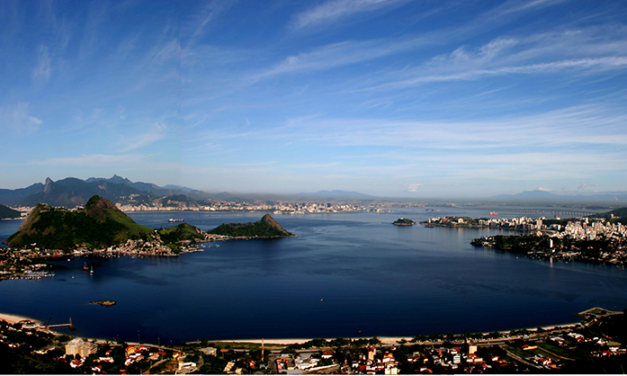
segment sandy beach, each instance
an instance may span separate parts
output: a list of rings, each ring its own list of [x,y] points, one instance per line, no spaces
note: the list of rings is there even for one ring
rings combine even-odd
[[[285,345],[300,344],[313,340],[310,338],[305,339],[264,339],[264,344],[269,345]],[[413,337],[376,337],[384,344],[394,344],[404,339],[408,341],[412,341]],[[213,342],[234,343],[248,343],[261,344],[263,340],[259,339],[243,339],[241,340],[225,340],[215,341]],[[331,341],[336,338],[328,338],[325,340]],[[361,338],[352,338],[354,340]],[[369,337],[364,339],[369,339]]]
[[[9,323],[16,323],[23,320],[28,320],[39,323],[43,324],[41,321],[33,319],[28,317],[9,314],[4,313],[0,313],[0,319]]]

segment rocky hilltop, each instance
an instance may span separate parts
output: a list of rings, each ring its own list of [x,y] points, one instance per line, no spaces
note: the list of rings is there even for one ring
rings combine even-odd
[[[223,224],[208,232],[208,234],[214,234],[232,237],[235,238],[276,238],[297,236],[286,230],[268,214],[265,214],[261,220],[253,223],[248,223],[244,224],[240,223]]]
[[[6,243],[14,247],[22,247],[35,244],[40,248],[69,250],[77,247],[96,248],[101,248],[123,243],[131,239],[153,240],[153,234],[154,230],[137,224],[106,199],[98,196],[92,196],[83,209],[71,210],[60,208],[55,208],[47,204],[37,204],[15,234],[11,235]]]

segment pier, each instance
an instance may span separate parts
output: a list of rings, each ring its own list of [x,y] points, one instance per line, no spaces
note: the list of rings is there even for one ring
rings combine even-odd
[[[46,327],[47,329],[60,328],[68,327],[71,330],[76,330],[76,327],[73,325],[71,317],[69,319],[69,323],[62,324],[48,325]]]

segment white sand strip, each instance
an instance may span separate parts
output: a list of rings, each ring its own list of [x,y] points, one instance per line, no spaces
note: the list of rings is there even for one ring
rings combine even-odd
[[[23,320],[28,320],[39,323],[43,323],[41,321],[33,319],[28,317],[16,315],[1,313],[0,314],[0,319],[9,323],[16,323]]]

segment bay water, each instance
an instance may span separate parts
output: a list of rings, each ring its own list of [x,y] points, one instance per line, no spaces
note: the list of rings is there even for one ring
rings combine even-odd
[[[595,306],[621,310],[627,306],[627,272],[621,268],[590,264],[540,261],[498,251],[472,247],[469,242],[476,237],[511,233],[492,229],[427,228],[422,226],[392,226],[392,222],[400,217],[421,221],[433,216],[460,215],[487,217],[489,212],[498,211],[500,217],[547,216],[556,208],[477,207],[435,208],[440,212],[428,212],[423,208],[393,209],[395,213],[373,213],[359,212],[343,214],[274,215],[275,219],[287,230],[299,236],[294,238],[213,242],[205,251],[173,257],[136,258],[128,257],[100,258],[75,258],[48,261],[57,276],[38,280],[7,280],[0,282],[0,312],[23,315],[54,324],[67,323],[70,317],[77,328],[72,335],[133,341],[177,343],[202,339],[216,340],[221,339],[404,336],[437,333],[481,332],[577,322],[573,314]],[[224,223],[255,222],[265,213],[129,213],[136,222],[154,228],[174,226],[167,218],[181,218],[205,231]],[[21,221],[1,221],[0,242],[17,230]],[[109,307],[89,304],[92,300],[115,300],[117,305]],[[85,263],[94,267],[93,276],[82,270]]]

